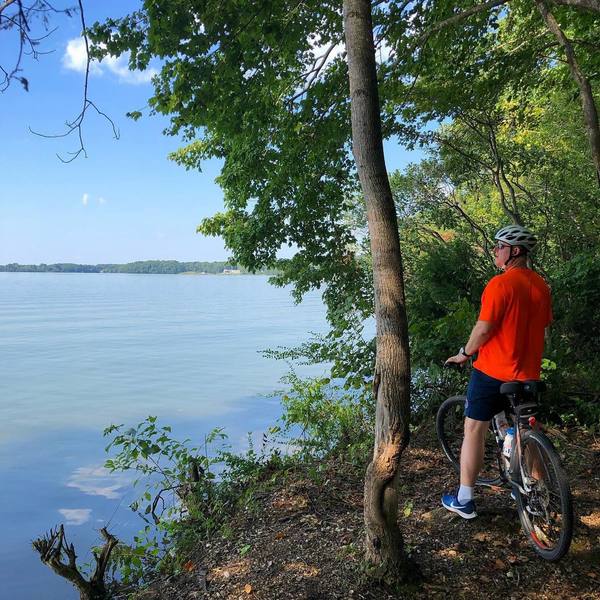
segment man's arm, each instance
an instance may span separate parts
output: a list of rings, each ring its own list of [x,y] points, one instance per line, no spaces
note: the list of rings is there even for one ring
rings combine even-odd
[[[473,328],[468,341],[464,348],[465,352],[470,355],[474,354],[491,336],[494,327],[492,322],[486,321],[478,320]],[[470,358],[460,353],[450,357],[446,361],[446,363],[451,363],[462,364],[468,361]]]

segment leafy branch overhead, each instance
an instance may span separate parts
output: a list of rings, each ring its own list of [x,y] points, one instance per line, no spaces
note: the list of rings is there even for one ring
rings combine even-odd
[[[404,6],[388,25],[393,40],[394,58],[383,70],[393,92],[390,96],[390,112],[406,120],[455,118],[457,109],[465,111],[481,108],[507,94],[515,95],[534,90],[566,90],[579,96],[593,164],[598,177],[600,173],[600,133],[596,103],[591,83],[599,68],[598,37],[600,29],[600,4],[596,0],[568,1],[493,0],[481,3],[433,2],[415,9],[412,5]]]
[[[189,144],[172,157],[186,168],[199,168],[202,161],[214,156],[225,160],[219,182],[225,193],[226,211],[202,222],[198,230],[206,234],[222,236],[238,262],[252,268],[276,264],[278,250],[287,245],[300,248],[295,261],[281,261],[282,281],[295,281],[302,292],[337,277],[341,281],[353,277],[352,250],[357,240],[344,224],[358,183],[350,155],[349,103],[341,17],[338,2],[248,2],[240,6],[208,1],[194,7],[164,0],[150,3],[125,18],[109,20],[92,28],[96,54],[130,52],[130,68],[146,68],[153,56],[164,61],[150,104],[152,110],[172,117],[166,133],[183,135]],[[378,69],[384,136],[398,136],[406,144],[426,143],[431,135],[431,123],[486,110],[503,97],[517,98],[527,92],[564,91],[571,102],[586,101],[586,116],[595,105],[594,97],[582,90],[600,68],[598,6],[596,0],[547,3],[549,11],[573,49],[583,88],[571,78],[565,50],[532,0],[457,3],[438,0],[432,3],[380,2],[373,7],[375,37],[382,52]],[[591,150],[590,169],[599,156],[594,139],[597,123],[587,116],[585,123]],[[500,172],[498,178],[510,204],[510,191]]]
[[[355,324],[373,313],[372,273],[365,213],[350,150],[349,95],[339,2],[260,1],[231,4],[212,1],[190,4],[159,0],[124,18],[109,20],[92,28],[96,56],[130,50],[130,68],[144,69],[155,56],[164,62],[150,102],[151,110],[171,117],[167,133],[184,136],[187,144],[171,157],[186,168],[197,169],[211,156],[224,160],[219,182],[225,193],[225,210],[201,223],[199,232],[222,236],[237,262],[251,269],[278,264],[277,284],[294,286],[296,298],[312,288],[323,288],[333,335],[303,350],[307,356],[342,356],[334,361],[337,375],[364,373],[372,364],[374,344],[355,343]],[[431,324],[453,332],[446,343],[465,342],[449,315],[469,312],[447,295],[452,290],[472,307],[478,302],[474,290],[490,273],[487,261],[492,233],[508,221],[525,222],[541,234],[537,266],[552,278],[557,266],[593,245],[598,225],[596,169],[589,128],[582,112],[582,92],[573,77],[564,46],[549,28],[535,0],[434,2],[375,2],[372,7],[383,137],[427,152],[426,159],[392,182],[402,235],[405,239],[408,301],[414,312],[422,300],[432,312],[410,324],[428,335],[414,343],[421,362],[445,351]],[[597,0],[556,0],[545,4],[573,50],[577,66],[591,86],[594,106],[598,97],[600,20]],[[425,302],[421,276],[428,263],[442,278],[467,256],[476,272],[466,289],[458,274],[444,287],[439,279],[429,280],[435,296]],[[294,249],[293,258],[279,259],[281,247]]]

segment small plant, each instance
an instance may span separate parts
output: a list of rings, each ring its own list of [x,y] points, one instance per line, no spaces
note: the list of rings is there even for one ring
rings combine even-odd
[[[234,533],[227,519],[240,504],[251,509],[254,490],[267,481],[286,464],[278,449],[271,446],[268,435],[264,433],[260,452],[256,451],[249,434],[247,452],[240,454],[233,453],[225,442],[227,435],[218,427],[205,436],[202,446],[193,446],[190,439],[179,441],[173,437],[170,426],[160,426],[153,415],[134,427],[126,428],[122,425],[112,425],[104,430],[104,436],[113,436],[105,451],[118,451],[104,463],[112,471],[134,471],[139,475],[133,485],[143,485],[143,493],[130,505],[146,522],[146,526],[134,537],[132,546],[121,544],[115,549],[111,566],[113,576],[118,573],[125,583],[142,583],[147,572],[159,569],[177,573],[181,570],[189,555],[200,542],[218,534],[231,537]],[[251,547],[242,546],[240,552],[243,556]]]
[[[361,463],[368,454],[367,448],[371,447],[374,418],[374,405],[369,387],[365,384],[361,390],[349,390],[327,378],[301,379],[293,371],[282,380],[290,385],[290,389],[282,398],[284,412],[281,418],[283,432],[293,435],[292,446],[296,448],[301,458],[314,458],[319,459],[332,454],[342,457],[350,463]],[[318,478],[318,471],[314,471],[314,476]]]
[[[126,583],[142,581],[146,570],[159,566],[164,567],[173,562],[173,547],[193,545],[198,536],[209,536],[220,526],[222,519],[222,502],[215,483],[216,476],[214,469],[221,460],[218,451],[212,451],[212,444],[227,439],[222,429],[215,429],[205,436],[203,448],[192,446],[189,439],[179,441],[172,437],[170,426],[159,426],[156,417],[151,416],[134,427],[126,429],[123,425],[112,425],[104,430],[104,437],[113,436],[106,448],[107,452],[117,450],[117,454],[105,462],[105,467],[112,471],[133,471],[139,474],[133,485],[143,484],[143,493],[129,506],[147,522],[146,527],[136,535],[132,546],[120,545],[113,558],[113,568]],[[193,527],[185,527],[184,523],[193,523]]]

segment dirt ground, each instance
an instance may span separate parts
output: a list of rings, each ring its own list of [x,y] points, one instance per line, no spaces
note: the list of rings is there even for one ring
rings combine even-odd
[[[402,460],[403,473],[400,491],[400,522],[408,552],[422,573],[422,583],[394,591],[376,586],[364,577],[362,567],[363,511],[361,474],[349,476],[329,464],[323,481],[318,485],[302,474],[292,475],[285,484],[259,497],[251,510],[234,518],[231,538],[216,540],[200,548],[189,557],[184,574],[157,582],[139,595],[140,599],[182,600],[203,598],[285,600],[424,598],[481,598],[600,599],[600,438],[579,430],[567,432],[552,430],[551,435],[563,457],[572,488],[575,512],[575,534],[569,554],[558,563],[549,563],[539,558],[529,546],[521,530],[515,506],[507,490],[479,488],[476,500],[479,517],[469,522],[440,508],[441,492],[456,488],[456,477],[438,447],[432,430],[418,431]]]

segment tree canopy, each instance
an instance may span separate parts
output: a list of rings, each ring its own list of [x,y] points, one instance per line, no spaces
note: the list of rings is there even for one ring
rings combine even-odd
[[[572,259],[589,266],[598,244],[598,188],[594,144],[594,123],[587,119],[584,78],[591,86],[599,69],[600,7],[595,0],[452,2],[437,0],[429,3],[381,2],[372,4],[383,134],[407,146],[424,148],[428,158],[393,179],[406,255],[411,333],[432,331],[430,324],[441,318],[454,327],[447,344],[463,341],[468,321],[475,316],[479,290],[491,272],[488,261],[492,232],[510,221],[528,223],[542,239],[535,263],[552,282]],[[373,347],[359,335],[362,319],[373,311],[368,241],[355,168],[350,155],[349,100],[341,8],[338,2],[233,2],[153,0],[126,18],[94,25],[95,56],[130,50],[130,67],[144,69],[155,56],[163,65],[150,102],[151,111],[171,116],[167,134],[183,136],[187,144],[171,157],[187,169],[199,169],[206,158],[217,157],[224,161],[219,181],[225,193],[225,210],[199,224],[201,233],[222,236],[237,261],[250,269],[278,265],[277,284],[293,283],[298,298],[308,289],[323,286],[332,328],[330,336],[300,350],[314,357],[333,357],[337,375],[363,376]],[[422,355],[423,360],[441,360],[448,346],[440,342]],[[432,338],[412,335],[413,348],[424,348]],[[278,259],[278,251],[286,245],[297,250],[292,258]],[[436,302],[432,291],[444,279],[448,283]],[[581,76],[574,78],[573,59]],[[597,90],[592,90],[592,104],[597,103]]]

